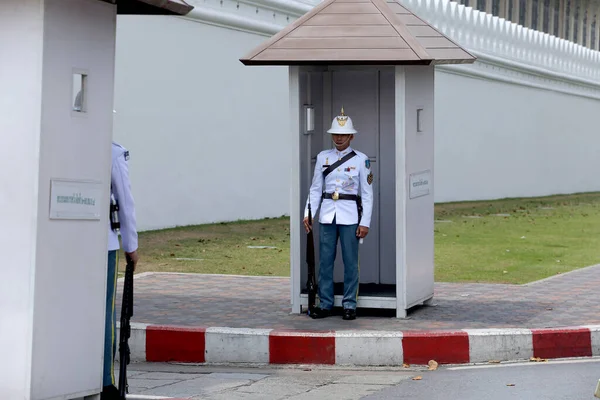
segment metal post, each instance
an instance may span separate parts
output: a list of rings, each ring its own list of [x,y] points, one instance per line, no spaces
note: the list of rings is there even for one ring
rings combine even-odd
[[[576,37],[575,32],[575,19],[574,15],[575,11],[575,8],[572,3],[570,3],[567,8],[568,16],[569,31],[567,40],[574,42]]]
[[[551,35],[555,35],[555,24],[556,8],[557,4],[555,0],[550,0],[548,11],[548,33]]]
[[[509,10],[508,4],[508,0],[500,0],[499,3],[499,11],[498,16],[501,18],[508,19],[508,8]]]
[[[538,0],[538,9],[537,22],[535,28],[535,29],[541,32],[547,32],[544,28],[544,23],[546,14],[545,9],[546,9],[545,4],[545,0]]]
[[[557,37],[565,39],[566,37],[566,32],[565,30],[566,26],[565,22],[566,16],[566,0],[559,0],[559,6],[558,13],[559,11],[558,26],[558,32]]]
[[[585,43],[586,47],[591,48],[592,48],[591,41],[592,43],[592,26],[594,14],[594,10],[593,7],[592,2],[588,1],[588,5],[586,15],[586,35]]]
[[[512,4],[511,21],[514,23],[519,24],[520,22],[520,0],[512,0]]]
[[[598,51],[599,49],[600,51],[600,28],[598,25],[600,21],[599,22],[598,13],[598,8],[596,8],[595,11],[594,15],[595,27],[594,32],[595,38],[594,49]]]
[[[577,20],[577,44],[583,45],[584,41],[585,25],[585,15],[586,13],[585,0],[581,0],[578,5]]]
[[[533,5],[533,1],[530,0],[526,2],[525,17],[525,24],[524,22],[525,27],[532,28]]]

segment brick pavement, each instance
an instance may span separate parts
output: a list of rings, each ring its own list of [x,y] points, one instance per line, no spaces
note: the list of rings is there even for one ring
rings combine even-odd
[[[366,330],[425,330],[448,329],[515,328],[541,328],[600,324],[600,303],[597,292],[600,285],[600,265],[582,269],[526,285],[435,283],[434,307],[416,307],[409,311],[409,319],[401,320],[377,310],[368,314],[359,309],[357,321],[345,321],[337,317],[315,320],[308,318],[306,314],[292,315],[290,304],[290,278],[276,277],[249,277],[191,274],[146,274],[136,277],[134,313],[132,322],[168,325],[247,328],[329,330],[361,329]],[[122,281],[119,286],[117,311],[120,307]]]

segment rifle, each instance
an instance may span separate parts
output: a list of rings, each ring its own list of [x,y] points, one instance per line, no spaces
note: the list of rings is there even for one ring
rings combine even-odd
[[[314,243],[312,225],[311,228],[307,234],[307,238],[306,259],[308,266],[308,279],[307,283],[308,295],[308,315],[310,316],[316,307],[316,296],[317,288],[315,268],[315,260]],[[308,220],[311,225],[312,223],[312,215],[310,201],[309,197],[308,208]]]
[[[124,282],[123,297],[120,320],[119,358],[120,362],[119,385],[119,398],[122,400],[126,400],[126,393],[128,393],[128,384],[126,374],[127,365],[130,363],[130,348],[128,342],[131,332],[130,320],[133,314],[133,272],[134,265],[132,260],[127,254],[126,256],[127,263]]]

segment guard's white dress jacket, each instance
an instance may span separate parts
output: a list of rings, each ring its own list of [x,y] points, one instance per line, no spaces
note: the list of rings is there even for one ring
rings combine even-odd
[[[350,225],[358,223],[362,226],[370,227],[373,202],[372,176],[370,168],[370,161],[365,154],[355,150],[356,155],[334,170],[323,180],[323,170],[354,150],[349,147],[341,152],[334,148],[320,152],[317,156],[314,174],[310,190],[311,211],[314,218],[321,204],[321,210],[318,222],[327,224],[332,222],[336,217],[336,224],[345,225]],[[321,200],[323,192],[333,193],[336,191],[341,194],[361,195],[363,210],[362,218],[358,222],[358,212],[356,202],[351,200],[341,200],[325,199]],[[307,202],[304,216],[308,217],[308,200]]]
[[[134,204],[134,200],[131,191],[128,168],[129,151],[113,141],[112,148],[111,191],[118,203],[119,207],[119,212],[120,232],[124,251],[128,253],[135,251],[138,247],[138,237],[136,225],[136,220]],[[109,229],[108,250],[117,250],[120,248],[118,235],[110,228],[110,218],[108,222]]]

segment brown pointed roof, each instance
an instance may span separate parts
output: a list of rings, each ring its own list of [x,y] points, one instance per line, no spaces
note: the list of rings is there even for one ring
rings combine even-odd
[[[404,7],[396,0],[325,0],[240,60],[244,65],[291,65],[340,64],[410,64],[423,65],[447,63],[472,63],[476,58]]]

